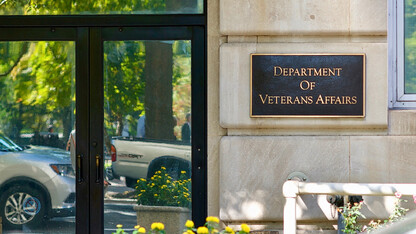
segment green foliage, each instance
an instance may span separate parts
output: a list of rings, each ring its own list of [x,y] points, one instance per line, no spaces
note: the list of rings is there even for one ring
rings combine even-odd
[[[134,232],[133,230],[132,234],[145,234],[146,232],[145,228],[140,226],[141,225],[136,225],[134,228]],[[124,231],[123,226],[124,225],[119,224],[115,227],[117,227],[116,232],[111,233],[114,234],[128,234],[128,233]]]
[[[186,172],[182,170],[179,180],[175,181],[172,178],[167,172],[165,167],[161,167],[161,169],[154,174],[149,180],[143,179],[138,180],[135,188],[135,192],[137,200],[137,204],[141,205],[164,206],[168,206],[189,207],[191,202],[191,179],[187,179]]]
[[[395,207],[392,214],[389,216],[388,221],[389,222],[394,222],[402,220],[406,214],[409,209],[403,208],[401,205],[402,202],[407,202],[407,200],[404,200],[400,198],[397,198],[396,202],[395,200]]]
[[[41,131],[46,130],[46,120],[51,119],[57,119],[55,127],[63,130],[65,137],[71,131],[75,105],[75,42],[51,42],[0,42],[0,74],[5,73],[4,77],[0,76],[0,123],[3,131],[10,136],[18,136],[23,129],[28,132]],[[105,117],[108,134],[113,135],[120,135],[113,123],[117,122],[124,124],[128,121],[131,128],[131,134],[135,135],[137,117],[144,113],[144,98],[145,82],[144,78],[145,54],[144,42],[140,41],[121,42],[108,42],[104,43],[105,87]],[[191,74],[190,41],[175,41],[173,44],[174,48],[173,63],[173,114],[178,117],[179,124],[183,124],[186,113],[190,112],[191,102],[190,94],[191,90]]]
[[[396,195],[397,199],[395,202],[395,207],[392,213],[388,218],[382,222],[381,220],[376,220],[378,221],[371,220],[367,227],[364,227],[364,231],[365,230],[369,232],[382,228],[389,224],[399,221],[403,220],[406,214],[409,209],[404,208],[401,206],[401,202],[407,202],[407,200],[405,200],[401,199],[401,195],[399,196]]]
[[[17,141],[22,132],[32,133],[38,131],[45,131],[47,127],[47,121],[53,120],[55,131],[63,133],[64,137],[68,136],[73,127],[75,104],[75,42],[44,42],[0,42],[0,130]],[[146,55],[146,49],[143,41],[112,41],[104,43],[104,74],[105,84],[104,101],[106,134],[111,136],[120,135],[124,125],[128,124],[130,128],[130,135],[135,137],[137,120],[139,116],[145,114],[144,95],[146,82],[144,78]],[[58,0],[54,1],[44,0],[2,0],[0,4],[0,14],[33,15],[84,14],[139,13],[165,12],[168,0],[100,0],[94,1]],[[173,114],[177,117],[179,126],[185,122],[185,114],[191,111],[191,41],[174,41],[172,45],[173,55],[173,74],[172,78],[173,90]],[[180,134],[180,127],[175,131]]]
[[[401,202],[407,202],[407,200],[403,200],[400,193],[396,193],[397,200],[395,202],[395,207],[391,215],[385,221],[377,220],[378,221],[371,220],[368,224],[364,226],[358,223],[358,218],[366,218],[361,212],[362,202],[352,205],[349,203],[345,206],[340,209],[340,211],[344,218],[345,229],[342,230],[343,232],[348,233],[357,233],[366,231],[370,232],[384,227],[389,224],[402,220],[406,214],[409,209],[404,208],[401,206]]]
[[[4,42],[0,43],[0,66],[4,76],[0,76],[0,106],[2,110],[0,113],[0,126],[5,133],[15,139],[20,138],[20,132],[24,129],[30,132],[46,130],[46,120],[51,119],[58,119],[54,126],[63,129],[68,135],[71,130],[71,117],[73,114],[75,95],[74,89],[75,75],[75,55],[74,42]]]
[[[113,41],[104,43],[104,65],[105,69],[104,74],[105,85],[104,90],[105,90],[104,94],[105,98],[104,107],[106,111],[105,120],[110,135],[121,135],[121,131],[111,126],[113,122],[117,122],[124,124],[126,120],[124,117],[128,115],[138,116],[144,109],[144,94],[145,82],[143,78],[145,62],[145,50],[142,42],[134,41]]]
[[[174,9],[168,9],[168,2],[174,2],[178,0],[56,0],[52,1],[46,0],[2,0],[0,3],[0,14],[7,15],[64,15],[87,14],[159,14],[176,10]],[[203,13],[203,0],[194,0],[198,2],[196,3],[194,9],[183,9],[184,12],[189,13]]]
[[[362,230],[362,226],[358,224],[357,220],[361,217],[361,218],[365,218],[365,217],[360,211],[362,204],[363,203],[357,203],[353,205],[352,206],[349,202],[347,205],[341,208],[341,213],[344,218],[345,229],[342,230],[343,232],[348,233],[357,233],[361,231]]]
[[[75,83],[75,42],[55,42],[37,42],[32,55],[38,55],[36,56],[31,56],[28,60],[27,66],[22,69],[32,69],[31,76],[34,80],[20,89],[17,87],[25,105],[46,105],[48,111],[56,111],[56,109],[68,107],[70,106],[75,98],[74,94],[73,86]]]
[[[52,1],[48,0],[3,0],[0,4],[0,13],[4,14],[27,15],[47,15],[70,14],[68,15],[77,14],[130,14],[136,12],[150,13],[157,12],[162,12],[165,10],[166,6],[165,0],[116,0],[118,1],[110,0],[56,0]]]
[[[119,224],[118,226],[117,224],[117,227],[116,232],[111,233],[113,234],[127,234],[122,227],[123,226]]]
[[[105,100],[104,104],[105,114],[105,123],[107,134],[113,136],[120,136],[124,125],[128,123],[130,136],[136,136],[137,118],[145,113],[145,105],[144,101],[146,82],[145,78],[146,49],[143,41],[112,41],[104,43],[104,86],[104,94]],[[191,66],[190,41],[174,41],[172,46],[173,48],[173,75],[172,79],[173,91],[173,104],[172,102],[173,115],[177,117],[179,126],[185,122],[186,113],[191,112]]]
[[[177,117],[178,121],[178,125],[181,126],[185,123],[186,114],[191,112],[191,47],[191,41],[175,41],[173,45],[173,106],[172,104],[173,111],[173,115]],[[178,127],[177,137],[181,139],[180,132],[180,127]]]

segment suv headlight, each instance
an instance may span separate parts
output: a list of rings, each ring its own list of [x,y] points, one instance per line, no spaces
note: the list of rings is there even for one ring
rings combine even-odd
[[[75,174],[71,164],[51,164],[50,166],[54,172],[56,172],[58,175],[70,177],[75,177]]]

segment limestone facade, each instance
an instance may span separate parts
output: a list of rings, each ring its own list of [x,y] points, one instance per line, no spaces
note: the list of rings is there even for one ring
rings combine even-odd
[[[410,183],[416,180],[416,110],[393,110],[388,107],[388,47],[387,36],[388,15],[387,0],[208,0],[208,192],[208,215],[217,215],[227,224],[249,223],[256,231],[279,231],[282,227],[284,199],[282,195],[282,186],[291,172],[304,172],[310,182]],[[366,118],[250,118],[250,53],[366,53]],[[336,215],[324,196],[302,196],[298,201],[298,229],[307,232],[333,233]],[[365,197],[364,213],[369,217],[384,217],[392,208],[392,198],[375,198]]]

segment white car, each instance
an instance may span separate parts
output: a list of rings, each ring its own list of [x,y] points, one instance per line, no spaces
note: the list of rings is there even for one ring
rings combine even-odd
[[[114,137],[112,140],[111,152],[112,166],[112,171],[114,176],[124,176],[126,179],[126,185],[133,188],[137,182],[136,181],[141,178],[150,178],[156,171],[160,170],[161,166],[166,167],[167,171],[173,178],[177,179],[181,175],[181,171],[186,171],[187,175],[190,176],[191,170],[191,148],[190,144],[177,141],[151,140],[145,139],[131,139],[119,137]]]
[[[34,226],[41,224],[43,220],[53,217],[66,216],[71,216],[75,215],[75,175],[71,165],[69,153],[60,149],[48,147],[33,146],[26,148],[21,147],[0,133],[0,212],[4,227],[21,228],[23,225]]]

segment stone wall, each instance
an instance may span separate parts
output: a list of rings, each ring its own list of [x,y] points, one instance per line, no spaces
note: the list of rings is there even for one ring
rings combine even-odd
[[[388,110],[388,87],[387,0],[208,0],[208,165],[209,215],[219,215],[222,221],[231,224],[247,222],[256,230],[274,231],[282,228],[283,206],[282,186],[291,172],[304,172],[310,182],[370,182],[385,183],[416,182],[416,158],[416,110]],[[366,118],[250,118],[250,53],[366,53]],[[327,202],[325,196],[302,196],[298,201],[298,228],[307,232],[311,229],[323,232],[333,232],[336,218],[334,211]],[[368,217],[384,217],[393,208],[392,197],[376,198],[365,197],[366,204],[363,210]]]

